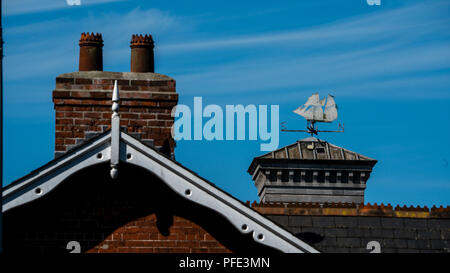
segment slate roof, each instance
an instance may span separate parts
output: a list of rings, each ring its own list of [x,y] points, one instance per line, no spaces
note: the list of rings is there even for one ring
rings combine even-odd
[[[320,160],[361,160],[376,161],[376,160],[360,154],[327,142],[313,137],[308,137],[274,151],[263,155],[256,158],[266,158],[289,159],[297,159]]]
[[[275,160],[290,161],[322,161],[358,163],[364,164],[375,165],[378,161],[369,157],[349,150],[319,139],[314,137],[309,137],[304,139],[299,140],[294,143],[276,150],[254,158],[248,170],[248,172],[252,174],[255,169],[258,162],[270,160],[271,161]]]

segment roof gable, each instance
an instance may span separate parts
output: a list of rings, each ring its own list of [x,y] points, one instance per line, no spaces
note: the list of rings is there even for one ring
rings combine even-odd
[[[251,234],[256,242],[273,247],[283,252],[317,252],[317,250],[302,241],[287,231],[252,209],[245,204],[218,188],[213,184],[185,167],[148,146],[124,132],[120,132],[120,144],[111,146],[112,135],[109,131],[57,159],[50,162],[43,167],[5,188],[3,192],[3,211],[9,210],[44,196],[60,184],[69,176],[89,166],[111,161],[111,156],[118,152],[120,161],[117,167],[120,174],[120,162],[126,162],[144,168],[158,177],[176,193],[191,201],[214,210],[232,223],[234,227],[244,234]],[[114,151],[114,146],[118,147],[119,151]]]

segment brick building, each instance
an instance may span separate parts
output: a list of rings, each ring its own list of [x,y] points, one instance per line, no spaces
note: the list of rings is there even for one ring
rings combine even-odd
[[[3,188],[3,212],[4,252],[64,253],[72,250],[84,252],[176,252],[180,253],[245,252],[259,253],[282,252],[306,253],[325,252],[449,252],[450,220],[450,208],[405,208],[364,204],[364,190],[375,160],[317,139],[309,138],[254,159],[249,169],[261,199],[261,203],[243,203],[174,160],[175,143],[171,136],[172,109],[178,102],[174,79],[154,72],[153,41],[151,36],[133,35],[131,42],[131,72],[103,72],[102,38],[100,34],[82,34],[80,40],[79,71],[60,75],[56,79],[56,87],[53,93],[55,112],[55,159],[24,177]]]

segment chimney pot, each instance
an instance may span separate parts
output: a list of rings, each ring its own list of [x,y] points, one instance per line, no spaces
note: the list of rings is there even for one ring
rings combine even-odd
[[[88,34],[90,33],[82,33],[81,38],[79,42],[80,49],[79,64],[79,71],[103,71],[103,57],[102,50],[103,44],[102,35],[98,33],[94,34],[94,33]]]
[[[131,72],[150,72],[154,73],[154,54],[153,50],[154,46],[154,42],[151,35],[147,35],[143,36],[142,34],[138,35],[132,35],[131,44],[130,42],[131,52]]]

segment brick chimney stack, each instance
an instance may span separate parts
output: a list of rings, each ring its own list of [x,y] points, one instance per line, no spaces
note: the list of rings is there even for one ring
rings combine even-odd
[[[144,143],[157,149],[169,156],[173,156],[175,142],[170,134],[174,119],[171,115],[172,108],[178,103],[178,95],[175,90],[175,80],[168,76],[160,74],[141,71],[140,73],[130,72],[118,72],[90,71],[98,67],[101,54],[101,34],[91,35],[83,33],[80,42],[80,71],[59,75],[56,79],[56,89],[52,92],[56,118],[55,125],[55,156],[60,156],[72,148],[109,129],[111,124],[111,97],[115,79],[117,80],[120,93],[121,102],[119,111],[121,130],[139,139]],[[151,49],[153,45],[152,37],[139,35],[135,40],[137,44],[143,44],[151,42]],[[153,63],[144,62],[144,67],[153,67]],[[153,52],[151,52],[151,60],[153,60]],[[137,51],[138,56],[142,51]]]
[[[147,72],[155,72],[154,65],[154,54],[153,50],[154,46],[154,42],[151,35],[137,35],[132,35],[132,39],[130,44],[131,50],[131,72],[136,72],[140,73]]]
[[[82,33],[81,38],[79,42],[80,49],[79,62],[79,71],[103,71],[103,57],[102,50],[103,44],[102,35],[98,33],[97,34],[91,33],[92,34],[86,33]]]

